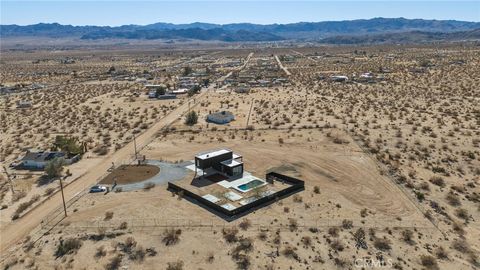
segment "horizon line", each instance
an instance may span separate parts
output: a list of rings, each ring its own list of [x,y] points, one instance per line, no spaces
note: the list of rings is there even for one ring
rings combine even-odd
[[[6,24],[0,23],[0,25],[5,26],[30,26],[42,24],[56,24],[64,26],[83,27],[89,26],[106,27],[136,26],[146,26],[154,24],[160,24],[183,25],[198,24],[196,23],[204,24],[208,24],[221,26],[235,24],[249,24],[266,26],[271,25],[283,25],[303,23],[312,23],[335,22],[341,22],[369,20],[380,19],[397,19],[414,20],[437,21],[452,21],[474,23],[480,23],[480,21],[473,21],[454,19],[435,19],[413,18],[408,18],[401,16],[403,17],[375,17],[360,19],[348,19],[336,20],[314,21],[300,21],[284,23],[272,22],[274,23],[265,23],[243,22],[216,23],[213,22],[197,21],[181,23],[174,23],[162,21],[159,21],[146,24],[129,24],[109,25],[87,24],[68,24],[56,22],[39,22],[32,24]]]

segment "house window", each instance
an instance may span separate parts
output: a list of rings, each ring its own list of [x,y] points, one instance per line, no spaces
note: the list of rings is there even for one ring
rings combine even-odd
[[[233,175],[241,175],[242,173],[242,166],[236,166],[238,167],[234,167],[233,170]]]

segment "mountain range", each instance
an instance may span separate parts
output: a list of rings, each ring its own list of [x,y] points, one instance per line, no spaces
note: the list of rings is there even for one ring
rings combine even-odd
[[[297,40],[319,41],[324,43],[351,44],[387,42],[408,42],[420,39],[426,41],[439,40],[480,39],[479,35],[480,23],[451,20],[433,20],[394,18],[374,18],[362,20],[311,22],[304,22],[285,24],[270,24],[266,25],[247,23],[219,24],[202,23],[198,22],[186,24],[157,23],[146,25],[125,25],[113,27],[109,26],[81,26],[63,25],[56,23],[42,23],[24,26],[14,25],[0,25],[0,38],[21,37],[79,38],[85,40],[114,39],[180,39],[207,40],[232,42]]]

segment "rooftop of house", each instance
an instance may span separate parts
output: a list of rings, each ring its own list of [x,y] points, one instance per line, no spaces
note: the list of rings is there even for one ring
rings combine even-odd
[[[232,150],[223,148],[225,149],[210,150],[210,151],[200,153],[196,155],[196,158],[204,160],[205,159],[221,155],[228,153],[232,153],[232,160],[234,160],[242,157],[242,156],[232,152]]]
[[[202,159],[205,159],[210,158],[221,155],[232,152],[231,150],[227,149],[218,149],[220,150],[216,150],[204,153],[201,153],[196,156],[196,158],[204,160]]]
[[[51,160],[57,157],[61,157],[65,156],[65,154],[61,152],[40,151],[34,150],[36,151],[28,151],[22,159],[22,161],[26,161],[45,162]]]

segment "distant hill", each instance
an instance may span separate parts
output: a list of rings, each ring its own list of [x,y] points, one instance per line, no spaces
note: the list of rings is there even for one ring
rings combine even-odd
[[[449,41],[472,40],[480,40],[480,28],[470,31],[448,32],[430,32],[416,31],[396,33],[391,33],[367,35],[352,35],[334,36],[326,38],[320,40],[321,43],[332,44],[344,44],[348,45],[361,44],[377,44],[386,43],[390,44],[395,43],[401,44],[410,43],[435,42],[436,41]]]
[[[469,31],[480,28],[480,23],[450,20],[431,20],[396,18],[374,18],[365,20],[311,22],[303,22],[287,24],[275,24],[265,25],[246,23],[238,23],[221,25],[197,22],[189,24],[158,23],[146,25],[125,25],[116,27],[102,26],[81,26],[63,25],[56,23],[47,24],[43,23],[25,26],[11,25],[0,25],[0,34],[1,38],[16,37],[49,37],[53,38],[72,37],[93,40],[112,38],[141,39],[186,39],[232,41],[266,41],[289,40],[319,40],[337,36],[347,40],[345,36],[358,35],[368,35],[370,39],[378,34],[429,32],[439,33],[462,32]],[[357,42],[349,37],[352,43]]]

